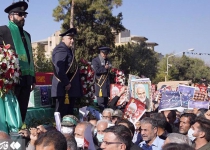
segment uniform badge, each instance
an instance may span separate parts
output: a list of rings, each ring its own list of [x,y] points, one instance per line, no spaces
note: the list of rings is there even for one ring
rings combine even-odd
[[[21,8],[21,10],[23,10],[24,12],[25,9],[23,5]]]

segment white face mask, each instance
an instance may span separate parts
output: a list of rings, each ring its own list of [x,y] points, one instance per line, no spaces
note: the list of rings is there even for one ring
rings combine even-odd
[[[82,147],[83,149],[84,145],[84,138],[79,138],[75,137],[76,143],[77,143],[77,147]]]
[[[68,127],[62,126],[61,129],[61,133],[66,134],[72,134],[73,132],[73,128],[72,127]]]
[[[193,135],[195,131],[191,128],[188,130],[188,138],[192,141],[194,141],[196,137],[193,136]]]
[[[97,138],[100,143],[103,142],[104,135],[102,134],[97,134]]]

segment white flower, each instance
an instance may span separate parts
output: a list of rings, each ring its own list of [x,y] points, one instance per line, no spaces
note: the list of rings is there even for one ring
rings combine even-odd
[[[4,63],[6,63],[7,65],[7,61],[4,57],[1,62]]]
[[[80,69],[84,69],[84,66],[81,66]]]
[[[4,54],[0,54],[0,60],[1,62],[4,56]]]
[[[9,55],[13,55],[13,51],[12,50],[8,50]]]
[[[4,80],[4,84],[8,84],[10,82],[8,80]]]
[[[85,77],[82,77],[81,80],[85,80]]]
[[[85,84],[84,83],[83,88],[87,88],[87,85]]]
[[[15,72],[14,75],[15,77],[19,77],[19,73],[17,72]]]

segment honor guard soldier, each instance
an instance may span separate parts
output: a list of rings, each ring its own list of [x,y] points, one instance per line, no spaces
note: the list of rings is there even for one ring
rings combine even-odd
[[[79,70],[78,65],[76,61],[73,48],[74,38],[74,37],[77,33],[76,28],[72,28],[63,33],[59,35],[62,37],[62,41],[54,48],[52,55],[52,59],[54,74],[52,81],[51,97],[56,98],[56,112],[60,112],[61,116],[62,117],[66,115],[73,115],[74,107],[74,106],[76,99],[82,97],[82,89]]]
[[[18,100],[22,119],[23,123],[25,121],[28,105],[30,94],[30,92],[34,89],[35,85],[35,72],[34,65],[32,48],[31,41],[31,35],[27,32],[24,30],[25,20],[27,16],[28,12],[26,12],[28,5],[29,4],[24,1],[21,1],[13,3],[4,10],[8,15],[9,22],[8,25],[0,26],[0,46],[6,44],[10,44],[12,49],[17,53],[19,60],[19,64],[21,73],[19,83],[15,85],[14,90],[14,92]]]
[[[111,49],[108,47],[101,47],[99,48],[99,52],[100,52],[98,56],[92,60],[92,65],[94,70],[95,76],[95,96],[97,96],[97,101],[100,109],[103,111],[103,109],[107,107],[108,99],[108,98],[110,94],[110,85],[109,74],[111,66],[111,64],[108,59],[107,57]]]

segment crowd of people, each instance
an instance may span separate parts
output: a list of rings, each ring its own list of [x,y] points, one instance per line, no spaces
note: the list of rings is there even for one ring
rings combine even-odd
[[[27,141],[27,150],[41,150],[45,149],[47,150],[51,149],[58,150],[76,150],[80,149],[95,150],[171,150],[210,150],[210,118],[208,110],[201,109],[192,111],[186,110],[181,113],[175,110],[169,110],[158,113],[159,112],[146,112],[136,124],[133,124],[126,119],[123,119],[123,112],[119,109],[105,108],[102,113],[102,117],[99,121],[94,115],[90,114],[82,121],[73,115],[67,115],[62,118],[61,129],[59,132],[55,127],[49,127],[45,128],[41,125],[37,127],[26,130],[20,130],[19,133]],[[4,132],[0,132],[0,140],[5,140],[11,138]]]

